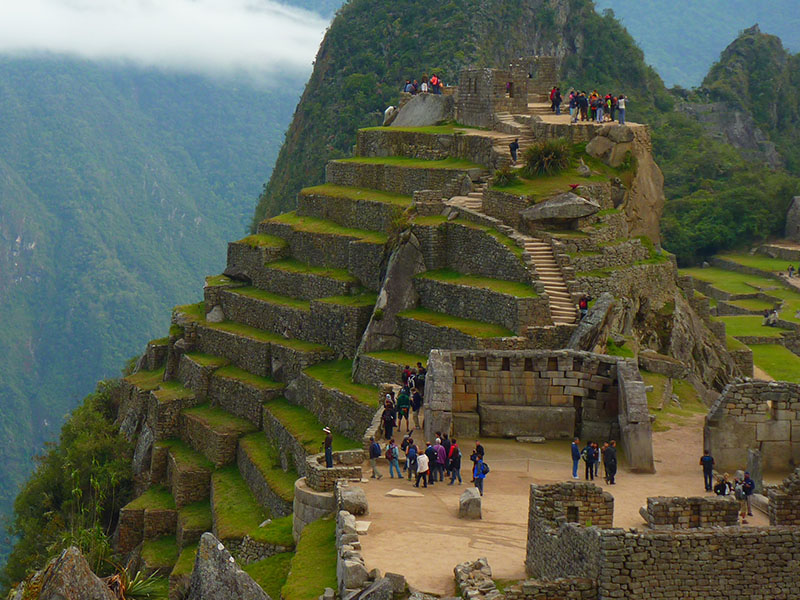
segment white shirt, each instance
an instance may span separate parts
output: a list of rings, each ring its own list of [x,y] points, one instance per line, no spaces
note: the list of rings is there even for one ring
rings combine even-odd
[[[622,109],[626,109],[626,99],[624,98],[622,98],[618,100],[618,108]]]
[[[419,453],[417,460],[417,472],[426,472],[429,467],[429,461],[428,456],[423,453]]]

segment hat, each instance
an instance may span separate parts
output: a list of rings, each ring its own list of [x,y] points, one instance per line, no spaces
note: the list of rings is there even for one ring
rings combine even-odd
[[[323,431],[327,433],[331,433],[331,431],[329,427],[325,427],[324,426]]]

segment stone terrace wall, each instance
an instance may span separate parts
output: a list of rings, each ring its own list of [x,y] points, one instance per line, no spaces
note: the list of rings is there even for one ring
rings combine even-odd
[[[680,529],[734,526],[738,525],[738,502],[731,496],[713,497],[648,497],[647,504],[641,512],[651,529]]]
[[[334,490],[336,482],[343,479],[361,481],[362,475],[362,464],[365,459],[363,450],[353,450],[333,452],[333,467],[329,468],[325,467],[325,457],[322,453],[307,457],[306,462],[306,484],[315,491],[326,492]]]
[[[326,165],[326,182],[338,185],[365,188],[379,189],[399,194],[412,195],[414,191],[423,190],[443,189],[453,178],[466,176],[474,179],[479,176],[482,169],[453,169],[437,167],[433,164],[425,168],[420,168],[391,165],[351,162],[331,161]]]
[[[355,200],[332,195],[316,194],[304,189],[298,196],[298,202],[297,215],[306,216],[334,221],[346,227],[378,231],[388,231],[392,226],[393,221],[403,213],[404,208],[400,205],[384,202],[365,200]]]
[[[675,280],[676,268],[672,261],[656,264],[633,265],[608,272],[601,275],[596,275],[591,272],[581,273],[576,273],[576,280],[578,287],[595,298],[604,292],[609,292],[616,297],[639,298],[646,298],[657,305],[673,300],[674,291],[670,283]]]
[[[769,516],[771,525],[783,525],[800,526],[800,467],[793,474],[786,478],[778,488],[769,490]]]
[[[358,131],[355,156],[375,157],[402,156],[427,160],[436,160],[448,158],[459,158],[490,167],[494,167],[494,158],[492,138],[479,135],[465,134],[435,134],[406,131],[395,131],[383,129]]]
[[[718,469],[732,471],[744,467],[747,463],[747,448],[760,449],[766,470],[785,470],[800,464],[800,384],[781,382],[746,381],[732,383],[725,387],[707,415],[704,431],[704,444],[714,457]]]

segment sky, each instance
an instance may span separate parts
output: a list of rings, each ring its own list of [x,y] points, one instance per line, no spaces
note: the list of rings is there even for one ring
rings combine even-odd
[[[184,71],[210,75],[247,74],[262,76],[277,73],[290,73],[305,77],[309,73],[328,21],[318,14],[287,6],[271,0],[0,0],[0,54],[58,53],[94,60],[116,60],[129,61],[141,66]]]

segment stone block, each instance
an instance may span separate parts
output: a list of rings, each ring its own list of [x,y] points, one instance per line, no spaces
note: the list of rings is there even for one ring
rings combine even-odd
[[[482,519],[481,506],[481,501],[482,499],[477,488],[469,487],[461,494],[459,502],[459,518],[466,519]]]
[[[480,420],[480,432],[482,436],[493,437],[513,437],[538,434],[548,439],[568,439],[573,436],[575,423],[575,412],[573,407],[553,407],[523,406],[511,407],[481,404],[479,408]]]
[[[358,561],[345,559],[340,562],[340,586],[346,589],[356,589],[364,587],[367,583],[369,578],[369,573],[363,564]]]
[[[789,441],[791,437],[791,423],[788,421],[775,420],[756,424],[756,437],[758,441]]]
[[[368,513],[368,504],[366,495],[362,487],[347,485],[340,485],[337,491],[338,509],[349,512],[354,515],[364,515]]]
[[[771,471],[785,472],[792,468],[792,444],[787,441],[780,442],[776,441],[766,442],[761,442],[761,451],[763,459],[763,469],[768,472]]]
[[[476,412],[453,412],[453,436],[459,439],[477,439],[480,435],[480,415]]]

